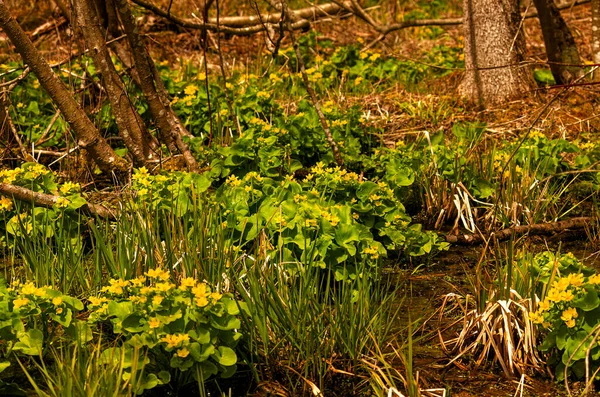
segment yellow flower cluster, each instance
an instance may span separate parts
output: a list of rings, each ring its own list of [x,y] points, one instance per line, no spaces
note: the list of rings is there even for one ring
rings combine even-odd
[[[59,197],[56,199],[55,206],[58,208],[65,208],[69,205],[71,201],[68,198],[64,197]]]
[[[494,162],[493,161],[493,166],[495,171],[500,171],[505,165],[508,161],[509,157],[510,157],[508,153],[496,153],[493,158]]]
[[[167,348],[171,349],[180,347],[189,343],[190,339],[189,335],[187,334],[167,334],[160,340],[163,342],[167,343]]]
[[[536,324],[541,324],[547,328],[551,324],[545,321],[546,315],[552,308],[559,308],[561,311],[561,319],[568,328],[573,328],[576,324],[576,320],[578,317],[577,308],[566,306],[567,303],[573,301],[578,293],[582,290],[586,281],[584,275],[580,273],[572,273],[555,281],[554,281],[544,300],[539,303],[537,311],[529,313],[529,319]],[[596,274],[589,277],[587,281],[590,284],[600,284],[600,275]]]
[[[12,184],[16,179],[22,172],[21,168],[16,168],[14,169],[0,170],[0,181],[2,181],[2,183],[8,184]]]
[[[49,287],[36,287],[31,281],[23,284],[17,280],[11,284],[10,291],[14,291],[17,293],[15,298],[12,302],[15,310],[19,310],[22,308],[28,308],[30,304],[38,305],[41,304],[47,304],[51,303],[55,314],[59,315],[63,313],[65,305],[62,296],[54,296],[52,299],[48,293]]]
[[[582,150],[589,150],[594,148],[595,146],[595,144],[591,142],[586,142],[584,143],[577,143],[577,146]]]
[[[568,328],[573,328],[575,325],[575,320],[578,316],[577,309],[573,307],[569,307],[571,308],[568,308],[562,312],[561,318],[565,323]]]
[[[79,192],[81,188],[79,183],[66,182],[61,186],[59,190],[62,195],[67,195],[73,192]]]
[[[529,133],[529,137],[530,139],[539,138],[546,138],[546,137],[541,131],[537,130],[533,130]]]
[[[233,187],[239,186],[241,183],[241,182],[238,177],[234,175],[230,175],[226,180],[226,184],[227,184]]]
[[[271,94],[269,92],[261,90],[262,91],[257,92],[256,96],[259,98],[267,99],[271,97]]]
[[[3,196],[0,196],[0,212],[10,211],[13,207],[13,203],[12,200],[7,197]]]
[[[330,223],[334,227],[338,225],[340,221],[340,218],[334,214],[329,213],[324,211],[324,212],[321,213],[321,216]]]
[[[379,258],[379,251],[377,247],[375,246],[371,246],[363,249],[362,253],[366,255],[369,255],[370,258],[375,260]]]
[[[331,122],[331,127],[342,127],[348,124],[348,121],[346,120],[335,120]]]

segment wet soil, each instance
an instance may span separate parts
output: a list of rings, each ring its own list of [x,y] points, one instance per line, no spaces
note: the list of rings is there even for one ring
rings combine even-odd
[[[552,379],[550,375],[536,374],[527,375],[521,379],[509,379],[502,375],[501,369],[492,366],[478,368],[467,358],[454,364],[448,364],[451,358],[445,355],[441,348],[438,330],[454,320],[449,318],[440,318],[436,312],[442,304],[444,295],[451,293],[463,294],[473,293],[472,283],[477,265],[481,257],[483,247],[454,247],[434,258],[433,264],[412,270],[405,270],[396,275],[398,281],[404,285],[400,288],[406,295],[404,304],[407,309],[401,316],[400,323],[408,324],[408,319],[421,328],[417,330],[414,349],[414,367],[418,372],[422,389],[433,388],[446,388],[446,396],[463,397],[488,396],[492,397],[517,396],[539,397],[570,396],[563,384],[559,384]],[[580,240],[569,242],[540,240],[528,249],[534,252],[548,250],[564,252],[572,252],[587,265],[600,268],[599,252],[593,245]],[[570,383],[572,396],[579,396],[584,385],[578,383]],[[459,328],[455,327],[443,331],[445,338],[457,333]],[[495,265],[487,263],[481,266],[491,274]],[[587,396],[600,396],[599,392],[590,392]]]

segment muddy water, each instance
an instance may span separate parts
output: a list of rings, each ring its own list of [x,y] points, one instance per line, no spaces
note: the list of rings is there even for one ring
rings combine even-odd
[[[476,368],[467,360],[463,360],[459,365],[447,365],[449,359],[441,350],[438,332],[439,324],[450,324],[452,319],[441,319],[434,313],[442,304],[444,295],[452,292],[460,294],[472,293],[473,288],[469,280],[473,279],[482,251],[481,247],[455,247],[435,257],[432,264],[415,270],[406,270],[389,273],[402,285],[401,290],[404,300],[402,304],[408,310],[401,310],[400,323],[399,328],[405,328],[410,318],[417,329],[414,350],[415,370],[419,372],[421,388],[446,388],[448,396],[470,397],[479,396],[499,397],[504,396],[519,396],[540,397],[569,396],[563,385],[555,383],[549,376],[536,375],[532,377],[526,376],[522,384],[520,379],[506,379],[499,368]],[[600,251],[581,242],[561,243],[540,241],[528,248],[534,252],[540,252],[548,249],[552,251],[572,252],[587,265],[600,269]],[[446,337],[450,337],[457,332],[456,328],[446,332]],[[572,389],[581,389],[581,385],[573,384]],[[589,393],[588,396],[600,396],[600,393]]]

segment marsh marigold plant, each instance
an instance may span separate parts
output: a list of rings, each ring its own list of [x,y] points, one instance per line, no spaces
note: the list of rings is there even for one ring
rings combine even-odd
[[[224,377],[231,376],[236,370],[237,356],[234,349],[241,336],[238,304],[230,294],[222,294],[214,290],[209,286],[192,278],[183,278],[177,283],[171,282],[171,273],[162,269],[151,269],[142,276],[130,280],[116,279],[110,280],[107,286],[103,287],[98,296],[90,297],[88,307],[91,311],[89,318],[90,323],[110,321],[114,332],[122,337],[122,347],[132,354],[138,354],[141,361],[147,356],[150,361],[145,370],[156,373],[164,384],[172,377],[165,376],[165,372],[189,371],[190,377],[202,376],[201,381],[213,375],[220,374]],[[164,368],[164,363],[168,363],[168,367]]]
[[[600,288],[600,274],[593,274],[580,263],[570,254],[557,258],[557,263],[564,259],[579,264],[580,271],[561,275],[555,278],[550,284],[543,300],[538,303],[537,310],[530,312],[529,317],[532,323],[537,324],[545,334],[544,340],[539,349],[549,353],[548,364],[554,367],[556,375],[559,380],[564,379],[565,367],[569,367],[567,372],[579,378],[585,376],[586,368],[586,355],[589,351],[589,366],[592,374],[600,365],[600,345],[594,337],[600,327],[600,299],[598,295]]]

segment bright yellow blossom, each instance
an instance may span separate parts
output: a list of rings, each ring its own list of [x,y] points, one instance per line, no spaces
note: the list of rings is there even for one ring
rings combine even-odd
[[[161,268],[157,268],[155,269],[151,269],[147,272],[145,274],[147,277],[156,279],[160,279],[164,281],[168,280],[170,277],[170,275],[168,271],[160,269]]]
[[[181,358],[184,358],[188,356],[190,352],[189,351],[188,349],[184,347],[185,348],[178,349],[176,355]]]
[[[156,318],[151,318],[148,322],[149,328],[154,329],[158,328],[161,324],[160,320]]]
[[[14,308],[17,309],[18,309],[28,304],[31,301],[27,298],[23,297],[24,298],[18,298],[13,301]]]
[[[187,334],[168,334],[162,338],[161,341],[167,343],[167,347],[170,348],[174,348],[179,347],[183,344],[189,343],[189,335]]]

